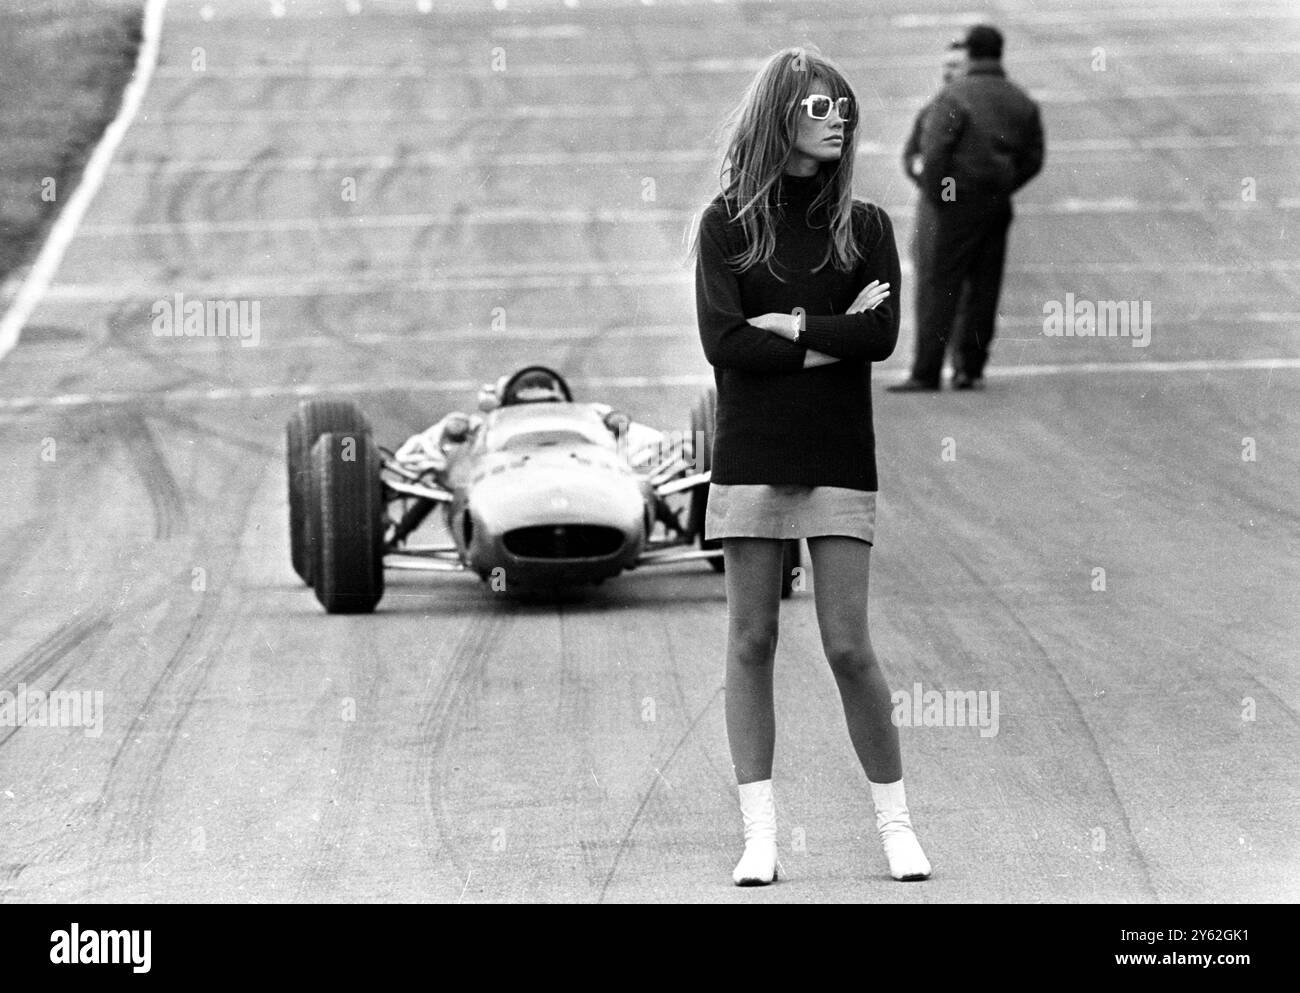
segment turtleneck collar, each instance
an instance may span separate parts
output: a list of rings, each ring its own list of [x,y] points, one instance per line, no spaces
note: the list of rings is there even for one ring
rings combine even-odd
[[[804,177],[783,173],[780,181],[777,199],[778,203],[782,205],[807,207],[820,191],[824,183],[823,173],[819,170],[810,176]]]

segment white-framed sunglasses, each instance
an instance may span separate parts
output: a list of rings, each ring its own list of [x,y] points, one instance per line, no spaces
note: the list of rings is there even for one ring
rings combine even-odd
[[[810,118],[814,120],[824,120],[828,118],[832,106],[834,106],[840,119],[846,122],[852,120],[853,110],[853,102],[851,98],[847,97],[832,98],[824,95],[812,95],[799,102]]]

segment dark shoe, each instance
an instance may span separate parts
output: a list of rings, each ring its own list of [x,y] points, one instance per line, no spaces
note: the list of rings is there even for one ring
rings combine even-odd
[[[938,383],[927,383],[911,377],[901,382],[886,387],[887,392],[932,392],[939,391],[940,387]]]
[[[963,372],[958,372],[953,375],[951,382],[952,388],[956,390],[980,390],[984,388],[983,378],[978,376],[973,377]]]

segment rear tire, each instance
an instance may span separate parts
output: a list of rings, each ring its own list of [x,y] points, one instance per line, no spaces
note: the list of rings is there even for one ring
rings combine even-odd
[[[312,534],[312,572],[316,597],[328,613],[372,613],[384,592],[383,545],[385,508],[382,496],[381,457],[369,433],[326,432],[312,446],[307,504]]]
[[[717,400],[716,389],[711,387],[705,390],[697,400],[691,412],[691,442],[696,471],[700,472],[711,471],[712,446],[716,432],[716,410]],[[695,488],[691,494],[689,512],[689,527],[701,550],[722,550],[721,540],[704,540],[704,526],[707,510],[709,484]],[[723,557],[708,560],[715,571],[723,572],[725,568]]]
[[[301,402],[286,426],[286,452],[289,504],[289,522],[291,558],[294,570],[307,585],[312,585],[312,559],[310,522],[307,511],[312,447],[321,434],[328,432],[355,432],[367,434],[372,430],[366,417],[354,403],[347,401],[313,399]]]

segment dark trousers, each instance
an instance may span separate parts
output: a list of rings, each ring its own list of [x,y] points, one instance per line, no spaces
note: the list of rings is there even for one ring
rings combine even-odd
[[[1005,257],[1007,234],[1013,216],[1009,198],[936,204],[923,195],[918,202],[915,236],[917,342],[912,378],[932,385],[939,382],[947,343],[952,340],[954,370],[976,378],[982,375],[993,337]]]

